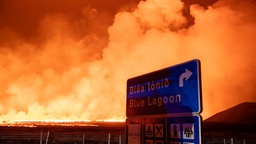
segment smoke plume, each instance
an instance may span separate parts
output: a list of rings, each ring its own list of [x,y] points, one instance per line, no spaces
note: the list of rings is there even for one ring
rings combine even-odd
[[[129,1],[122,0],[118,3],[110,0],[106,2],[80,0],[72,3],[67,0],[54,2],[36,1],[28,0],[26,4],[21,1],[12,2],[5,0],[0,3],[1,10],[0,15],[1,19],[0,24],[0,82],[0,119],[5,120],[67,120],[81,120],[88,119],[92,120],[105,119],[125,119],[126,89],[126,79],[196,58],[201,60],[203,103],[203,118],[207,118],[215,113],[245,101],[256,101],[255,92],[256,80],[255,76],[256,68],[254,53],[256,34],[256,3],[252,0],[225,0],[202,2],[198,1],[192,2],[176,0],[163,0]]]

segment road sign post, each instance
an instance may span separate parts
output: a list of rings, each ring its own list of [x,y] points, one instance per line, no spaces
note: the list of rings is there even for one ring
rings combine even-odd
[[[127,135],[128,139],[127,143],[130,144],[185,144],[201,144],[201,116],[197,115],[195,116],[189,116],[167,117],[148,117],[142,118],[144,117],[134,118],[127,118]]]

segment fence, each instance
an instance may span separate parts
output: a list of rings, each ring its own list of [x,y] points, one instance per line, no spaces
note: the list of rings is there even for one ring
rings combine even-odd
[[[94,143],[97,144],[105,144],[109,143],[114,144],[118,144],[125,143],[125,132],[103,132],[105,131],[100,132],[100,131],[96,132],[92,132],[88,131],[84,132],[58,132],[44,131],[38,132],[1,132],[0,135],[0,144],[9,143],[15,143],[15,141],[19,143],[44,144],[52,144],[50,143],[59,144],[71,143],[82,144]]]

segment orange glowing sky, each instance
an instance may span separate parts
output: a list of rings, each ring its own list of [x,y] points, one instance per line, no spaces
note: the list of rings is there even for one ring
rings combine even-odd
[[[126,79],[196,58],[201,60],[203,103],[203,118],[206,118],[218,112],[245,101],[256,102],[256,58],[255,54],[256,42],[256,4],[254,0],[213,0],[209,1],[197,0],[147,0],[143,1],[135,0],[107,0],[78,0],[74,1],[64,0],[24,0],[11,1],[7,0],[0,0],[0,88],[0,120],[91,120],[114,119],[125,119],[126,89]]]

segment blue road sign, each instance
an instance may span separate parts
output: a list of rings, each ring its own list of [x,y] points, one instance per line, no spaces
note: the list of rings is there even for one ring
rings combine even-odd
[[[196,59],[190,61],[173,66],[153,72],[136,77],[127,80],[127,92],[126,115],[129,116],[155,115],[164,114],[178,114],[191,113],[200,114],[202,110],[201,103],[201,86],[200,65],[200,61]]]

